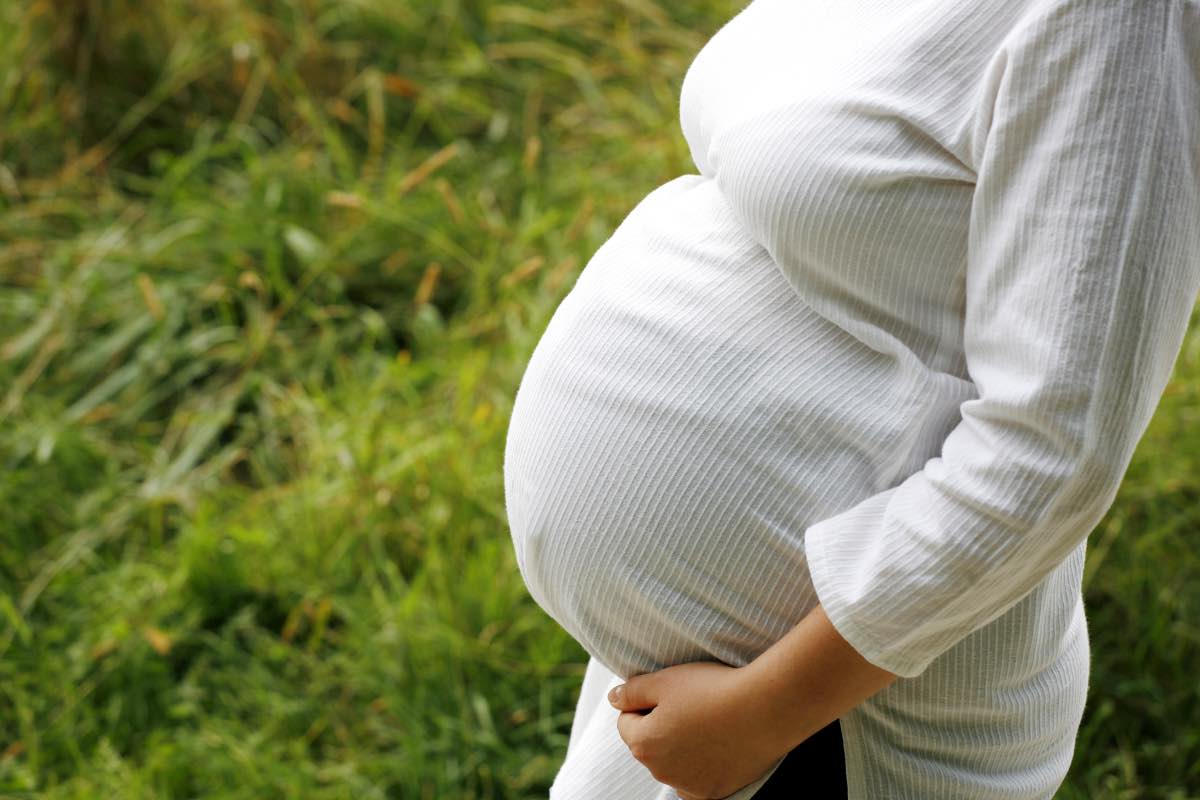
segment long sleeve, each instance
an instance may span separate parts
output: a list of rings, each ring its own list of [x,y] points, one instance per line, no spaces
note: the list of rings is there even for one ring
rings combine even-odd
[[[976,176],[967,246],[963,349],[978,396],[960,404],[961,420],[922,470],[805,530],[806,550],[816,592],[835,627],[868,660],[903,677],[917,676],[943,652],[1017,603],[1083,542],[1106,513],[1175,365],[1200,283],[1200,5],[1192,0],[1100,2],[1044,1],[1006,38],[989,71],[989,97],[975,119]]]

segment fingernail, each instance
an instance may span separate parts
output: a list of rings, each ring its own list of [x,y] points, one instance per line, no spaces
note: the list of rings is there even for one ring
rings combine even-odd
[[[618,685],[610,690],[609,695],[608,694],[610,703],[615,704],[620,702],[623,691],[623,685]]]

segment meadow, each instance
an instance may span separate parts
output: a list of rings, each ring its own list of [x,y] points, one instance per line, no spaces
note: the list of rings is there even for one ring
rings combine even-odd
[[[696,50],[744,4],[730,0],[559,0],[211,0],[10,0],[0,3],[0,752],[0,798],[544,798],[563,755],[587,654],[527,596],[507,532],[501,469],[506,420],[524,365],[543,328],[588,259],[642,195],[674,176],[695,172],[677,122],[679,84]],[[1087,713],[1062,798],[1200,798],[1200,322],[1186,339],[1173,377],[1112,509],[1092,534],[1085,582],[1093,661]]]

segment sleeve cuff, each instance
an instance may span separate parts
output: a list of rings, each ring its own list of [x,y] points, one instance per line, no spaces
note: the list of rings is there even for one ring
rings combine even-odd
[[[804,532],[806,556],[815,593],[827,616],[840,635],[866,660],[903,678],[915,677],[924,671],[933,660],[929,658],[921,659],[889,649],[859,623],[839,587],[833,563],[834,555],[830,553],[827,540],[830,535],[837,537],[839,533],[832,525],[836,518],[815,523]]]

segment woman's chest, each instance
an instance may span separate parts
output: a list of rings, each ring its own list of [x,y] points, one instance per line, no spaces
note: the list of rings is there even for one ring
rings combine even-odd
[[[686,70],[680,93],[680,127],[702,174],[713,178],[716,169],[709,156],[727,130],[749,126],[782,107],[802,109],[794,138],[816,148],[827,142],[842,142],[848,128],[885,117],[911,126],[967,169],[973,161],[970,126],[987,95],[989,67],[1002,66],[997,47],[1032,0],[993,4],[964,0],[752,0],[705,43]]]
[[[1022,3],[1002,4],[980,11],[977,4],[929,0],[909,2],[755,0],[708,41],[689,68],[681,92],[681,125],[698,170],[715,181],[748,231],[771,254],[792,283],[809,299],[852,306],[905,339],[905,320],[952,314],[958,306],[976,174],[977,148],[986,133],[986,102],[1001,64],[993,55]]]

